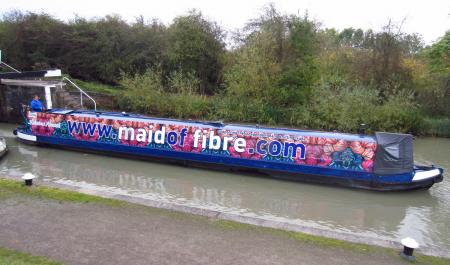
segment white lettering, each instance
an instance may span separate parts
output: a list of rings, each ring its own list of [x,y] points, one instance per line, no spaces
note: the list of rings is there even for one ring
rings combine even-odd
[[[165,126],[162,126],[162,129],[155,132],[155,143],[160,144],[164,144],[165,140]]]
[[[134,140],[135,135],[134,135],[135,133],[133,128],[121,127],[119,127],[119,140],[122,139],[123,134],[125,134],[124,140]],[[129,139],[129,135],[131,136]]]
[[[139,142],[145,142],[147,135],[147,133],[145,129],[141,128],[138,129],[138,134],[136,136],[136,140]]]
[[[242,138],[237,138],[234,142],[234,148],[236,152],[244,152],[245,150],[246,144],[246,140]]]
[[[224,139],[223,149],[225,152],[228,148],[228,142],[234,139],[232,138],[234,137],[229,137],[225,136]]]
[[[210,132],[209,143],[209,149],[220,150],[221,140],[220,136],[215,136],[213,131]]]
[[[196,130],[194,134],[194,148],[197,148],[198,146],[198,142],[200,135],[201,130],[200,132],[200,130]]]

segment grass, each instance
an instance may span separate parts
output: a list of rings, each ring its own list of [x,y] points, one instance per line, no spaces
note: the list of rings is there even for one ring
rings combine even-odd
[[[33,196],[38,198],[77,203],[98,203],[113,206],[127,206],[144,207],[149,210],[160,214],[164,214],[174,218],[193,218],[199,221],[205,221],[221,229],[243,231],[247,230],[273,234],[278,236],[287,237],[299,242],[320,247],[329,247],[369,254],[378,253],[400,258],[398,254],[399,250],[357,243],[353,243],[341,240],[311,235],[299,232],[295,232],[263,227],[231,221],[218,219],[209,219],[206,217],[190,214],[148,207],[134,204],[118,200],[105,198],[61,189],[35,185],[31,187],[27,187],[23,183],[13,180],[4,179],[0,177],[0,198],[17,195]],[[416,259],[414,264],[427,265],[450,265],[450,259],[428,256],[415,253]],[[57,264],[57,263],[23,263],[3,262],[10,256],[17,255],[18,259],[22,254],[24,258],[33,258],[32,256],[12,251],[2,250],[0,247],[0,265],[5,264]],[[50,262],[50,261],[43,259],[44,262]]]
[[[119,87],[110,85],[102,84],[104,83],[92,82],[84,81],[67,76],[70,80],[71,80],[82,89],[87,92],[99,93],[109,95],[115,96],[122,89]],[[69,84],[68,85],[68,89],[71,91],[78,91]]]
[[[0,247],[0,265],[53,265],[62,264],[43,257],[34,256],[29,254],[16,251],[3,248]]]
[[[108,205],[113,206],[120,206],[128,204],[127,202],[112,199],[104,198],[96,196],[70,191],[50,187],[40,186],[34,185],[30,187],[26,186],[21,182],[0,178],[0,198],[3,196],[11,196],[19,194],[22,195],[26,195],[40,198],[45,199],[51,199],[59,201],[73,202],[78,203],[99,203]]]
[[[269,233],[283,236],[288,237],[301,242],[315,245],[323,247],[332,247],[361,252],[368,252],[369,250],[374,251],[389,251],[392,249],[380,247],[367,245],[358,243],[353,243],[341,240],[317,236],[307,234],[303,233],[283,230],[270,228],[261,227],[248,224],[238,223],[233,221],[223,220],[215,220],[215,225],[219,227],[224,229],[239,230],[257,230],[264,231]],[[396,250],[391,250],[396,253]]]
[[[448,118],[425,118],[424,121],[425,125],[425,129],[426,128],[424,133],[427,135],[441,137],[450,137],[450,119]]]
[[[290,238],[296,241],[320,247],[328,247],[341,249],[349,251],[355,251],[361,253],[371,254],[376,253],[389,255],[401,259],[399,255],[399,250],[395,249],[350,242],[341,240],[306,234],[304,233],[283,230],[263,227],[231,221],[225,220],[217,220],[212,223],[220,228],[230,230],[239,230],[243,231],[248,230],[258,231],[264,233],[269,233]],[[428,265],[450,265],[450,259],[428,256],[415,253],[416,260],[413,264]],[[409,264],[406,261],[405,264]]]

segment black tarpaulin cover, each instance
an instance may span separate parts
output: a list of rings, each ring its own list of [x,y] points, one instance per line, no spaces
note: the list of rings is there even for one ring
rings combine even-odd
[[[375,157],[374,173],[381,175],[390,174],[396,174],[405,173],[413,171],[413,140],[412,135],[407,134],[403,134],[380,132],[375,133],[377,144],[377,149]]]

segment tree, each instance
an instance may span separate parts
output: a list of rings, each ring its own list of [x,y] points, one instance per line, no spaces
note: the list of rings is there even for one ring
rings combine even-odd
[[[223,56],[225,51],[224,34],[216,23],[206,20],[200,12],[193,10],[185,16],[176,17],[168,29],[168,46],[167,53],[169,64],[167,71],[180,71],[186,74],[191,73],[200,81],[200,88],[201,93],[211,94],[218,88],[221,81],[221,73],[223,66]]]

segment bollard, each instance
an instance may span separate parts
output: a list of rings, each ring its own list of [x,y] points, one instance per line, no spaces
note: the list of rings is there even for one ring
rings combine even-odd
[[[415,259],[415,257],[413,255],[414,248],[415,249],[419,247],[419,244],[413,239],[409,237],[407,237],[403,239],[402,238],[401,242],[404,247],[403,251],[400,254],[402,257],[409,261],[414,261]]]
[[[27,173],[21,178],[25,181],[25,185],[28,186],[32,186],[33,182],[33,179],[36,177],[31,173]]]

